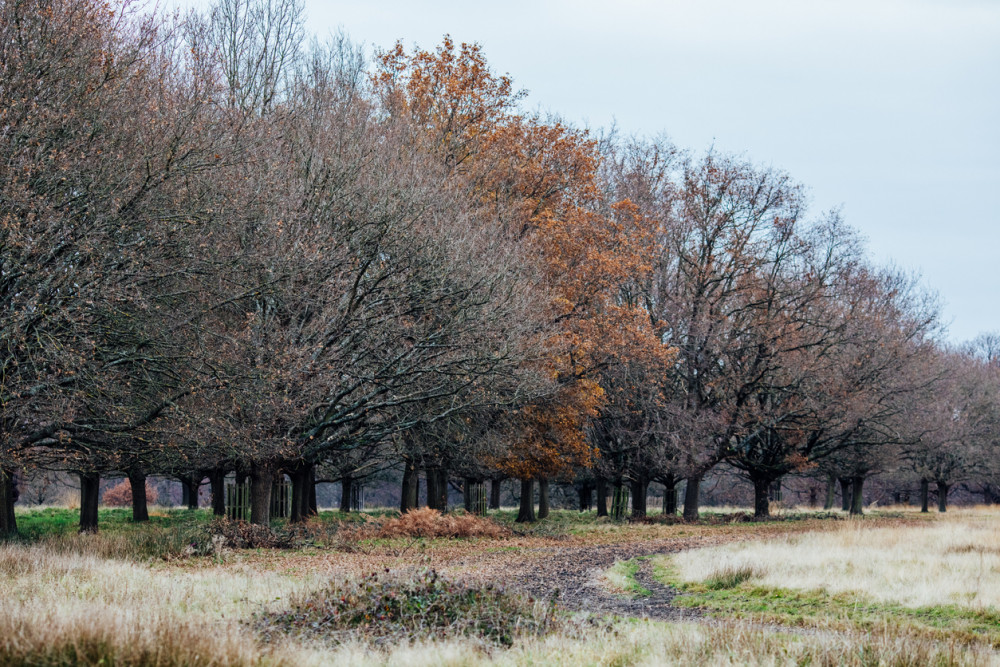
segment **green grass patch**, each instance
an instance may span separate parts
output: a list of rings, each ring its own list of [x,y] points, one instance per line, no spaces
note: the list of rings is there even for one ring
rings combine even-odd
[[[397,516],[399,515],[399,511],[395,509],[385,508],[375,508],[357,512],[342,512],[338,510],[321,510],[312,520],[329,523],[343,523],[362,524],[372,518],[383,518]]]
[[[652,592],[640,584],[637,580],[637,575],[640,569],[643,557],[622,561],[616,561],[605,573],[605,577],[614,589],[632,597],[648,597]]]
[[[132,523],[130,509],[107,508],[99,510],[99,532],[95,534],[79,534],[79,510],[54,507],[18,511],[17,520],[19,533],[17,540],[24,543],[41,544],[62,552],[96,555],[101,557],[143,561],[184,557],[195,553],[208,551],[210,537],[205,529],[212,518],[210,511],[174,510],[158,511],[152,514],[148,523]]]
[[[896,603],[874,601],[860,592],[831,594],[821,590],[804,591],[761,587],[752,583],[754,574],[750,572],[719,573],[702,582],[682,582],[668,555],[654,558],[653,575],[658,581],[681,591],[672,604],[683,607],[701,609],[713,616],[753,620],[761,622],[798,626],[867,631],[890,627],[900,634],[913,634],[930,638],[985,643],[995,648],[1000,647],[1000,611],[992,608],[978,609],[949,605],[926,607],[909,607]]]
[[[389,509],[349,513],[327,510],[305,523],[293,524],[284,519],[274,519],[268,527],[219,519],[208,509],[152,509],[148,522],[133,523],[131,508],[103,508],[99,510],[97,534],[79,535],[79,510],[54,507],[17,509],[18,534],[13,541],[50,546],[58,551],[90,554],[103,557],[136,560],[173,559],[194,556],[213,556],[219,561],[225,549],[339,549],[351,551],[384,547],[402,554],[416,548],[427,549],[449,541],[409,537],[379,537],[374,534],[379,519],[399,516],[398,512]],[[534,529],[551,532],[554,528],[534,526]]]
[[[137,524],[132,521],[132,511],[128,508],[101,508],[98,513],[98,525],[100,531],[111,532],[127,532],[144,531],[147,527],[168,528],[182,528],[206,524],[214,518],[209,510],[161,509],[151,511],[149,523]],[[50,536],[66,535],[78,531],[80,514],[78,509],[52,507],[18,510],[16,517],[20,539],[31,542]]]

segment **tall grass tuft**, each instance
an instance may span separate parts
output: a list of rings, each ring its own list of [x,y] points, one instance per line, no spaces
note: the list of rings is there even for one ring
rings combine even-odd
[[[175,617],[170,619],[147,614],[104,613],[66,615],[56,612],[44,617],[8,619],[0,622],[0,664],[10,667],[18,666],[123,665],[146,667],[163,667],[177,665],[189,665],[193,667],[231,667],[261,664],[264,655],[258,647],[233,631]]]
[[[752,564],[728,564],[717,569],[704,580],[706,587],[712,590],[721,590],[732,589],[752,579],[763,577],[766,572],[765,568]]]
[[[51,535],[40,538],[36,544],[59,553],[89,555],[102,558],[135,561],[169,560],[202,553],[210,547],[210,537],[201,525],[166,526],[150,525],[139,529],[124,531],[107,531],[90,534]]]

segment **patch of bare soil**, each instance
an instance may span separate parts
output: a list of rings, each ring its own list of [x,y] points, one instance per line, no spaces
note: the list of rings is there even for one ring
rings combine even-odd
[[[703,530],[697,535],[648,539],[627,539],[617,543],[577,545],[561,543],[529,544],[499,553],[480,553],[452,560],[443,566],[472,579],[495,582],[527,593],[538,599],[554,599],[565,609],[596,614],[612,614],[660,620],[696,619],[703,615],[698,610],[674,606],[672,602],[679,592],[659,582],[653,577],[651,563],[642,560],[636,578],[638,583],[649,591],[651,595],[633,598],[609,591],[603,580],[603,573],[616,562],[733,542],[769,538],[776,535],[809,530],[827,530],[835,527],[835,522],[811,522],[771,524],[750,530],[722,527]]]
[[[635,558],[676,552],[693,546],[673,540],[604,546],[547,548],[519,562],[510,562],[503,583],[510,587],[524,591],[537,598],[551,599],[555,597],[558,603],[566,609],[597,614],[613,614],[663,620],[677,620],[694,617],[698,612],[672,606],[672,601],[678,592],[654,580],[649,562],[643,561],[636,578],[639,584],[651,592],[649,596],[634,598],[614,594],[602,584],[602,574],[616,562]]]

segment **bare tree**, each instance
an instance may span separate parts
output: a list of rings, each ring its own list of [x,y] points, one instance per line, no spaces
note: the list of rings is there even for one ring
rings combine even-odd
[[[172,344],[157,295],[175,273],[178,258],[192,238],[190,221],[178,204],[182,198],[188,211],[201,200],[188,179],[212,167],[215,153],[197,121],[200,97],[184,93],[184,84],[173,63],[171,26],[138,14],[128,2],[111,13],[101,2],[17,2],[0,7],[2,91],[5,120],[2,145],[5,178],[0,182],[3,222],[0,233],[0,292],[3,296],[0,336],[4,340],[0,384],[0,462],[9,472],[30,447],[70,452],[105,446],[108,433],[120,433],[152,422],[191,388],[166,379],[165,352]],[[155,391],[132,393],[126,389],[130,380],[157,378]]]
[[[186,21],[188,40],[197,58],[208,64],[221,80],[220,92],[225,106],[242,114],[266,115],[280,105],[291,88],[293,73],[300,66],[305,34],[304,6],[301,0],[217,0],[202,14],[195,12]]]

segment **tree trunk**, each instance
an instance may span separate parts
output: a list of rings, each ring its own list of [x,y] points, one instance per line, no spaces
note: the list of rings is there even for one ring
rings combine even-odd
[[[12,537],[17,534],[16,517],[14,511],[14,505],[17,499],[15,474],[14,470],[0,468],[0,539]]]
[[[292,488],[291,511],[289,519],[292,523],[304,522],[311,513],[309,504],[310,482],[312,478],[313,464],[303,464],[293,470],[290,474]]]
[[[549,479],[543,477],[538,480],[539,488],[539,498],[537,519],[546,519],[549,515],[550,510]]]
[[[667,516],[672,516],[676,515],[677,509],[677,496],[676,481],[671,477],[664,482],[665,487],[664,492],[662,508],[663,514]]]
[[[842,511],[850,511],[852,502],[851,495],[851,482],[850,478],[839,478],[839,483],[841,488],[842,506]]]
[[[578,486],[579,504],[579,512],[590,511],[592,504],[593,486],[589,483],[583,483]]]
[[[436,505],[439,494],[437,487],[437,479],[433,469],[425,467],[426,504],[429,509],[437,509]]]
[[[921,513],[929,513],[929,481],[926,479],[921,479],[920,483],[921,505]]]
[[[699,517],[699,494],[702,475],[697,475],[687,478],[684,501],[683,518],[688,521],[696,521]]]
[[[437,508],[440,512],[444,513],[448,511],[448,488],[449,474],[447,469],[443,466],[436,469],[436,479],[438,495],[437,498]]]
[[[198,493],[201,481],[196,474],[192,473],[193,474],[178,476],[182,486],[182,504],[188,508],[194,510],[198,509]]]
[[[81,494],[80,511],[80,533],[98,533],[98,512],[100,477],[99,473],[93,472],[86,473],[80,473],[80,490]]]
[[[305,514],[303,509],[306,492],[306,484],[308,476],[306,469],[297,467],[286,470],[289,480],[291,497],[288,506],[288,519],[289,523],[300,523],[305,521]]]
[[[536,521],[534,506],[534,479],[522,479],[520,483],[521,490],[520,495],[520,506],[516,521],[520,523]]]
[[[199,473],[191,476],[191,491],[188,509],[197,510],[199,507],[199,499],[201,482],[203,481]]]
[[[491,482],[489,505],[489,509],[494,510],[499,510],[501,502],[501,487],[502,479],[498,478],[493,478]]]
[[[308,493],[308,512],[309,516],[318,516],[318,505],[316,487],[316,466],[312,465],[309,470]]]
[[[769,479],[757,478],[752,480],[754,488],[754,519],[766,519],[770,517],[769,508],[769,489],[772,482]]]
[[[270,514],[272,491],[274,483],[274,467],[270,464],[253,464],[249,470],[250,490],[250,520],[252,524],[270,526]]]
[[[983,496],[983,500],[984,504],[989,505],[996,504],[997,499],[997,495],[994,490],[993,485],[989,484],[984,484],[982,492]]]
[[[129,470],[128,478],[130,484],[132,499],[132,518],[133,522],[145,522],[149,521],[146,488],[146,476],[140,467],[134,467]]]
[[[349,513],[351,510],[351,496],[353,491],[354,479],[348,476],[346,476],[341,479],[341,484],[342,490],[340,504],[340,512],[345,513]]]
[[[407,458],[402,462],[404,463],[403,476],[401,486],[400,512],[404,513],[417,508],[419,475],[415,465],[412,459]]]
[[[943,514],[947,509],[947,496],[951,485],[941,481],[937,481],[936,483],[938,494],[938,511]]]
[[[605,479],[598,478],[596,482],[597,510],[597,517],[608,517],[607,498],[607,483]]]
[[[619,479],[614,481],[612,488],[612,496],[610,516],[613,521],[624,521],[627,502],[624,495],[622,480]]]
[[[476,481],[469,477],[465,477],[463,480],[463,485],[462,489],[463,493],[463,507],[467,513],[473,513],[473,505],[474,501],[472,495],[472,488]]]
[[[851,497],[850,514],[859,516],[863,514],[863,486],[865,478],[862,476],[855,476],[850,479],[851,489]]]
[[[637,519],[645,518],[647,515],[647,502],[648,482],[643,480],[634,480],[630,481],[632,500],[632,504],[631,519]]]
[[[226,516],[225,491],[225,484],[226,470],[223,468],[215,468],[210,471],[209,476],[212,500],[212,510],[214,516]]]
[[[827,475],[826,490],[826,494],[823,509],[828,511],[832,509],[834,505],[836,496],[836,477],[832,474]]]
[[[447,471],[441,467],[426,467],[425,471],[427,483],[427,507],[443,512],[447,512]]]

